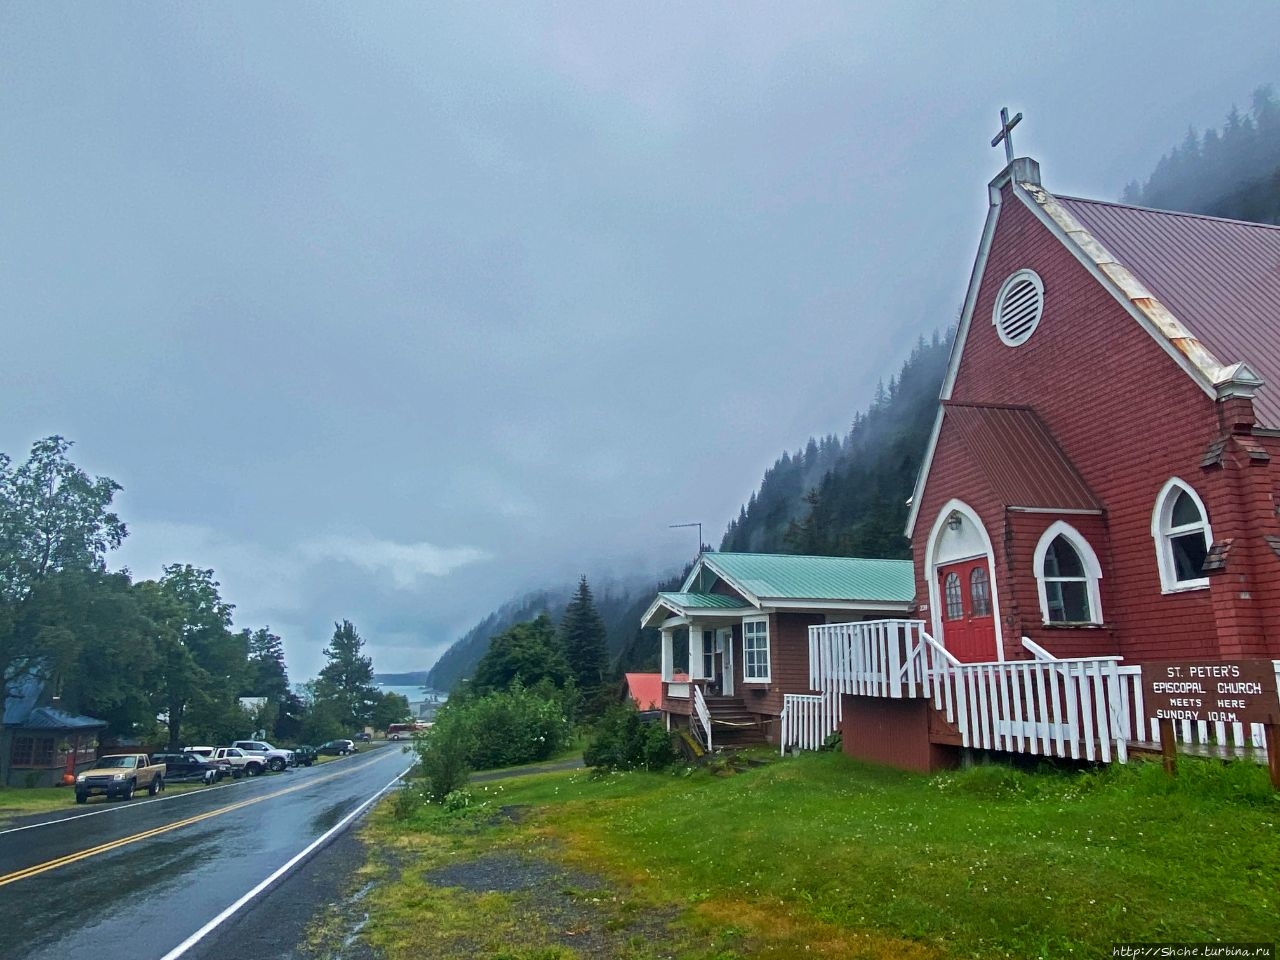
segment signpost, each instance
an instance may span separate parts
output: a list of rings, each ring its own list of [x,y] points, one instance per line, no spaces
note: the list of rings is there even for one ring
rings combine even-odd
[[[1272,784],[1280,790],[1280,705],[1274,665],[1268,660],[1245,660],[1241,661],[1207,661],[1150,663],[1142,665],[1142,675],[1145,713],[1158,719],[1162,754],[1166,771],[1173,775],[1176,768],[1174,721],[1200,721],[1264,725],[1266,746]]]

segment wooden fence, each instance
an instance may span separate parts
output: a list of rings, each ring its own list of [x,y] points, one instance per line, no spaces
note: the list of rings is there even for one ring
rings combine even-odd
[[[793,747],[805,750],[816,750],[822,747],[828,737],[838,729],[841,716],[841,702],[838,695],[831,694],[809,695],[786,694],[780,721],[780,752],[784,754]]]

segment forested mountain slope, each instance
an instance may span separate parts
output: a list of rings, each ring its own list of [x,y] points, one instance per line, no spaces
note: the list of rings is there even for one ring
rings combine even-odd
[[[1252,97],[1252,111],[1243,115],[1233,106],[1221,130],[1209,129],[1200,135],[1190,128],[1181,144],[1162,157],[1146,183],[1131,182],[1124,192],[1123,202],[1164,209],[1218,216],[1263,223],[1280,224],[1280,106],[1270,85],[1257,88]]]
[[[462,678],[470,676],[488,647],[490,639],[515,624],[533,619],[544,612],[557,624],[561,621],[566,606],[573,595],[576,583],[554,589],[534,592],[508,602],[475,625],[446,651],[427,674],[427,687],[447,692]],[[605,624],[607,650],[612,661],[617,660],[621,652],[634,638],[638,621],[655,594],[650,581],[638,578],[624,582],[609,582],[593,587],[595,606]]]
[[[826,437],[820,442],[811,438],[803,451],[783,455],[766,473],[760,487],[729,527],[720,545],[723,551],[903,558],[909,555],[907,540],[902,536],[909,498],[937,409],[938,397],[949,354],[953,330],[944,335],[935,333],[931,341],[920,339],[898,375],[879,387],[868,412],[857,414],[845,438]]]

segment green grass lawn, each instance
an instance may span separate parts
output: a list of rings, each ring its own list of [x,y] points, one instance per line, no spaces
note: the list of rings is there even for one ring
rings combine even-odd
[[[433,922],[493,929],[507,904],[433,889],[422,883],[420,867],[498,849],[546,849],[561,863],[606,877],[649,910],[675,909],[689,939],[669,955],[716,958],[793,955],[869,957],[1109,957],[1112,941],[1274,941],[1280,928],[1280,803],[1258,766],[1182,760],[1178,779],[1167,779],[1157,765],[1136,763],[1095,772],[1025,774],[994,766],[931,777],[866,766],[830,753],[812,754],[731,776],[630,773],[594,777],[587,770],[474,785],[475,806],[451,814],[429,806],[398,822],[387,805],[369,834],[396,857],[417,858],[415,869],[393,873],[375,895],[370,937],[394,960],[420,952]],[[520,947],[521,927],[509,957],[577,957],[573,950]],[[516,821],[493,814],[514,804],[523,809]]]
[[[18,788],[0,788],[0,824],[18,816],[39,813],[57,809],[69,805],[74,805],[74,791],[66,787]]]

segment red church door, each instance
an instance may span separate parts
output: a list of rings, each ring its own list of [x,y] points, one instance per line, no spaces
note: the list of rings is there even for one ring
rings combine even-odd
[[[942,616],[943,642],[948,651],[959,660],[967,662],[985,662],[997,660],[995,628],[989,570],[986,557],[941,566],[938,571]]]

